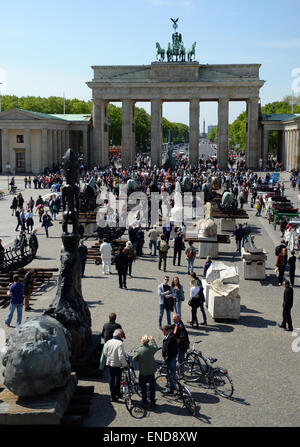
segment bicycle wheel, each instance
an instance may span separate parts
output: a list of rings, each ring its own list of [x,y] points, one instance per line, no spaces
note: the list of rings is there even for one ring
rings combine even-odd
[[[217,394],[221,395],[222,397],[229,398],[232,396],[234,389],[232,382],[229,376],[220,370],[215,370],[213,373],[212,378],[212,382],[215,390]]]
[[[186,361],[193,361],[197,362],[200,366],[202,371],[202,374],[206,374],[208,372],[209,368],[207,361],[199,354],[195,356],[187,353],[185,362]]]
[[[168,390],[168,386],[169,384],[167,375],[161,374],[160,373],[155,379],[158,390],[163,394],[167,394]]]
[[[181,391],[181,395],[183,402],[184,405],[192,416],[196,414],[196,405],[194,400],[190,392],[186,387],[182,387]]]
[[[177,374],[179,379],[182,379],[187,382],[194,382],[204,375],[202,371],[201,364],[195,361],[186,361],[179,365],[177,369]]]
[[[140,419],[146,416],[147,412],[147,410],[140,405],[138,404],[134,404],[131,409],[130,412],[131,416],[137,419]]]
[[[131,413],[133,407],[132,402],[131,395],[132,394],[128,393],[124,396],[125,398],[125,402],[127,410]]]

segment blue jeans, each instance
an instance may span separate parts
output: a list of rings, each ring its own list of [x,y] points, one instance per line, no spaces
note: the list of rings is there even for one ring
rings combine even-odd
[[[143,404],[147,404],[148,403],[147,398],[147,383],[149,383],[150,387],[150,396],[151,404],[155,403],[155,381],[154,374],[150,375],[144,376],[139,375],[139,383],[141,388]]]
[[[21,324],[22,318],[23,303],[21,304],[14,304],[10,303],[9,312],[5,322],[8,325],[10,325],[15,309],[17,309],[17,322],[16,326],[18,326]]]
[[[189,272],[193,272],[194,263],[194,259],[188,258],[187,259],[187,268]]]
[[[162,324],[163,313],[164,315],[164,310],[166,310],[167,315],[167,319],[168,325],[171,325],[171,311],[166,309],[165,309],[164,304],[160,304],[160,310],[158,323],[160,328]]]
[[[177,301],[173,304],[175,304],[175,310],[178,315],[180,315],[181,318],[181,303],[183,302],[179,301]]]
[[[170,380],[169,389],[170,391],[174,391],[176,389],[176,385],[174,379],[174,378],[176,375],[176,357],[178,356],[176,356],[167,360],[167,366],[170,373]]]
[[[112,398],[114,398],[120,395],[120,390],[121,372],[121,368],[117,367],[108,366],[109,379],[110,393]]]
[[[184,359],[184,354],[185,354],[182,350],[182,349],[178,347],[178,362],[179,364],[183,363]]]
[[[154,241],[150,240],[149,243],[149,250],[152,254],[152,246],[154,246],[154,256],[156,256],[157,248],[157,241]]]
[[[207,323],[207,319],[206,314],[205,312],[203,303],[200,304],[200,309],[202,313],[204,321],[204,323]]]

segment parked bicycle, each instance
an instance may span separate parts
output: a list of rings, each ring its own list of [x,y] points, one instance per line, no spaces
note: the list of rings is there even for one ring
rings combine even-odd
[[[211,366],[219,359],[211,357],[207,358],[200,351],[196,350],[196,345],[202,341],[197,342],[194,342],[192,350],[188,351],[186,354],[184,362],[180,364],[177,370],[178,377],[186,382],[198,382],[203,386],[213,389],[219,395],[226,398],[230,398],[234,391],[233,383],[227,369],[220,367]]]
[[[167,366],[167,364],[165,361],[160,363],[155,380],[159,391],[165,395],[169,394],[169,386],[171,378],[173,379],[173,384],[175,385],[174,396],[178,396],[182,400],[183,404],[187,409],[191,415],[196,415],[196,406],[195,401],[191,393],[187,387],[181,383],[177,376],[172,376]]]

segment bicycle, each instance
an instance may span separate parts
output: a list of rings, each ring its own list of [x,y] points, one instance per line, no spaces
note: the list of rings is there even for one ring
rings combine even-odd
[[[145,410],[140,403],[133,403],[132,399],[132,395],[136,393],[141,398],[141,394],[139,386],[133,366],[131,365],[131,361],[130,354],[134,351],[131,351],[125,355],[129,366],[123,369],[122,372],[121,380],[120,384],[122,395],[125,401],[126,408],[131,415],[136,418],[142,418],[145,414]]]
[[[160,364],[158,371],[158,374],[155,379],[158,388],[160,392],[164,395],[170,394],[169,389],[170,382],[172,378],[175,385],[174,396],[180,396],[180,398],[183,402],[183,404],[187,409],[191,415],[196,415],[196,405],[191,393],[186,386],[181,384],[179,379],[175,376],[171,376],[171,374],[167,366],[167,364],[165,361]]]
[[[219,359],[211,357],[207,358],[201,352],[196,350],[196,345],[202,341],[197,342],[194,342],[193,349],[187,352],[185,357],[185,361],[178,366],[177,371],[178,377],[186,382],[201,382],[200,385],[208,386],[209,389],[214,389],[217,394],[225,398],[229,398],[233,395],[234,389],[233,383],[227,369],[220,367],[215,367],[211,366]]]

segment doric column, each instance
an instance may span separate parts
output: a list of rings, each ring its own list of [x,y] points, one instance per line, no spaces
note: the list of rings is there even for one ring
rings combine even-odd
[[[63,130],[61,131],[62,135],[62,157],[63,157],[66,151],[66,145],[65,130]]]
[[[296,165],[297,146],[297,130],[293,130],[293,141],[292,158],[292,169],[295,169]]]
[[[32,158],[31,151],[31,130],[30,128],[26,128],[25,133],[25,172],[28,173],[32,172],[32,167],[31,162]]]
[[[39,158],[38,162],[38,166],[39,172],[43,172],[44,170],[48,165],[48,150],[47,133],[47,129],[43,128],[42,130],[41,143],[41,155]]]
[[[199,99],[191,99],[189,103],[189,162],[192,166],[197,167],[199,159],[199,124],[200,108],[200,104]]]
[[[48,165],[49,169],[52,169],[53,165],[53,132],[52,130],[48,130]]]
[[[58,160],[58,156],[57,149],[58,151],[57,142],[57,130],[55,130],[57,129],[53,130],[53,160],[54,164],[57,164]]]
[[[268,162],[268,152],[269,134],[269,130],[265,129],[265,125],[264,127],[263,142],[263,167],[266,167]]]
[[[295,166],[295,170],[296,169],[300,168],[300,129],[297,129],[296,148]]]
[[[122,103],[122,165],[125,167],[132,165],[135,159],[135,130],[134,111],[135,107],[134,106],[135,102],[132,100],[123,100]]]
[[[218,157],[217,155],[219,168],[222,170],[228,170],[228,126],[229,104],[229,98],[219,98],[218,103]]]
[[[58,139],[57,143],[58,145],[58,164],[61,165],[62,161],[62,131],[60,130],[57,131]]]
[[[88,164],[88,130],[86,127],[83,131],[83,150],[84,164]]]
[[[161,166],[162,160],[162,99],[152,99],[151,102],[151,165]]]
[[[95,99],[93,106],[93,144],[91,158],[91,162],[94,166],[97,165],[106,166],[108,163],[108,142],[109,138],[108,131],[107,114],[107,110],[108,100],[99,100]]]
[[[2,136],[2,172],[5,173],[9,171],[6,169],[6,165],[9,163],[10,165],[10,158],[9,143],[8,130],[7,128],[3,128],[1,132]]]
[[[257,169],[259,165],[258,142],[258,118],[259,108],[258,104],[259,98],[257,97],[251,97],[253,98],[248,98],[247,103],[247,122],[248,128],[246,146],[246,163],[247,167],[253,169]]]
[[[70,148],[70,140],[69,133],[69,129],[68,129],[66,130],[65,131],[65,138],[66,146],[66,150]]]

